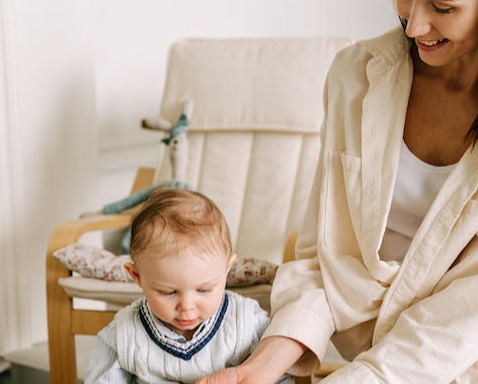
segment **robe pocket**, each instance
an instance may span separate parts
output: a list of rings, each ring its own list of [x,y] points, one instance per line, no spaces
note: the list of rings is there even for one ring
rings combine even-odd
[[[356,231],[352,222],[352,215],[355,221],[360,218],[354,210],[350,209],[348,201],[348,193],[347,188],[353,189],[353,186],[348,186],[350,183],[348,172],[342,163],[341,157],[342,151],[334,150],[329,152],[325,155],[326,165],[324,172],[324,182],[325,186],[323,191],[321,208],[325,214],[323,215],[324,221],[323,227],[325,244],[330,248],[345,254],[359,255],[360,251],[357,240]],[[360,165],[354,168],[360,169]],[[351,179],[357,178],[352,175]],[[361,193],[359,188],[356,192]]]

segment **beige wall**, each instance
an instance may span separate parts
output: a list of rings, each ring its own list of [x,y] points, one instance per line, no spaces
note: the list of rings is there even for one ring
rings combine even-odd
[[[398,23],[394,5],[395,0],[329,0],[323,2],[324,6],[323,11],[323,26],[325,34],[345,36],[355,40],[367,38],[380,34]]]

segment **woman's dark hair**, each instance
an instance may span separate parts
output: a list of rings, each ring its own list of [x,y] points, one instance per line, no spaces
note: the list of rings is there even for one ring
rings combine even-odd
[[[472,141],[472,145],[473,149],[478,141],[478,115],[477,115],[474,120],[469,130],[465,136],[464,140],[465,142]],[[406,30],[407,24],[407,20],[400,17],[399,18],[400,22],[404,31]],[[411,41],[412,45],[415,45],[415,40],[410,38],[406,37]]]

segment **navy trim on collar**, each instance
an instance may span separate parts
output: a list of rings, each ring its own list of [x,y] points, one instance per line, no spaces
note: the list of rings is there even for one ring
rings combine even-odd
[[[219,329],[224,318],[229,304],[229,299],[227,294],[225,294],[220,307],[214,316],[207,322],[212,321],[212,325],[207,324],[204,331],[200,331],[198,335],[194,335],[193,339],[184,344],[170,339],[161,335],[161,333],[154,321],[154,316],[151,312],[146,300],[144,298],[139,307],[139,313],[140,319],[146,331],[155,344],[168,353],[183,360],[189,360],[197,353],[202,350],[215,335]]]

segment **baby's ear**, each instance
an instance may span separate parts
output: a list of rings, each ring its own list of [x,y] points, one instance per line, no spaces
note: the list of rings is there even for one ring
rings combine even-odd
[[[125,262],[123,266],[126,270],[130,276],[137,285],[141,287],[141,282],[140,275],[134,263],[132,262]]]
[[[227,273],[229,272],[237,258],[237,256],[236,254],[232,254],[229,258],[226,265]]]

